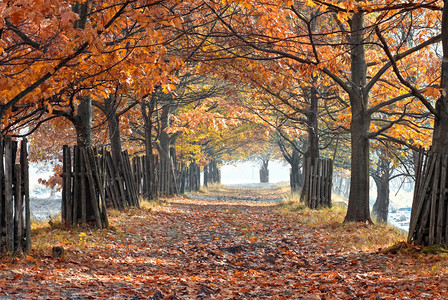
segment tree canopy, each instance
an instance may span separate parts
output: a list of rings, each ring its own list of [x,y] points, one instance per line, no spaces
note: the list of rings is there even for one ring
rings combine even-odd
[[[56,156],[61,144],[109,145],[115,154],[125,145],[134,153],[169,155],[170,150],[177,152],[180,159],[200,162],[203,166],[211,159],[233,159],[242,157],[258,144],[279,146],[279,151],[291,159],[293,154],[312,158],[312,165],[318,157],[336,158],[339,151],[350,152],[351,187],[346,221],[371,222],[369,203],[369,181],[371,142],[393,145],[402,152],[430,146],[434,152],[446,153],[448,138],[447,69],[448,44],[446,8],[442,1],[302,1],[254,0],[226,1],[122,0],[36,1],[20,0],[0,4],[0,118],[3,134],[33,135],[35,159]],[[55,139],[54,144],[40,145],[39,141],[50,136]],[[351,150],[341,150],[343,141],[349,141]]]

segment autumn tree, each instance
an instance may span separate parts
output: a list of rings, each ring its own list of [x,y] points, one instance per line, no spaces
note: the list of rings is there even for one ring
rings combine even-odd
[[[229,99],[235,97],[234,93],[224,93],[216,97],[209,98],[194,105],[187,106],[176,115],[171,131],[181,133],[177,139],[176,148],[179,153],[179,157],[186,161],[191,160],[197,161],[200,165],[204,166],[204,179],[207,183],[219,180],[218,174],[213,174],[217,169],[216,167],[226,161],[230,161],[246,159],[252,154],[256,153],[260,153],[263,146],[268,144],[269,130],[259,119],[256,123],[256,116],[250,113],[245,107],[238,105],[236,101]],[[224,92],[228,89],[232,89],[232,86],[226,85]]]
[[[438,16],[438,10],[442,10],[441,23],[441,35],[442,47],[440,65],[433,74],[429,73],[420,65],[415,69],[429,76],[424,80],[414,81],[406,75],[406,68],[397,61],[394,48],[390,46],[378,27],[376,33],[398,79],[427,109],[434,117],[434,130],[431,143],[430,154],[432,165],[421,172],[420,179],[417,183],[416,190],[413,205],[408,240],[428,245],[441,244],[446,244],[448,240],[446,236],[446,225],[448,218],[446,213],[447,197],[443,191],[446,187],[446,162],[448,117],[448,98],[446,90],[448,83],[448,7],[444,1],[440,8],[436,6],[428,7],[428,11]],[[426,22],[438,22],[437,18]],[[425,177],[424,184],[420,182]],[[438,28],[438,24],[433,28]],[[434,84],[437,80],[439,84]]]
[[[204,55],[222,55],[249,59],[280,60],[300,70],[311,73],[318,69],[339,86],[350,107],[351,169],[352,176],[346,221],[370,221],[369,196],[369,140],[385,132],[404,117],[396,117],[388,124],[371,132],[372,116],[381,109],[396,103],[402,108],[408,105],[404,100],[412,96],[409,92],[402,92],[402,87],[396,87],[392,84],[388,84],[393,65],[379,47],[375,46],[374,31],[378,24],[382,24],[382,35],[391,37],[400,45],[398,53],[393,57],[397,62],[426,49],[424,48],[440,40],[440,36],[423,38],[417,45],[410,47],[397,38],[394,24],[415,19],[408,14],[409,8],[424,6],[425,2],[405,5],[398,4],[349,2],[339,3],[317,1],[306,4],[298,1],[285,3],[274,1],[261,5],[255,1],[243,1],[240,5],[207,3],[208,8],[213,12],[220,25],[218,32],[209,43],[208,48],[204,49]],[[388,95],[378,93],[384,86],[390,90]],[[377,97],[371,98],[373,92]],[[274,14],[276,18],[269,18]]]
[[[259,177],[260,183],[270,183],[269,170],[269,163],[277,158],[276,152],[278,152],[273,141],[268,141],[264,144],[260,143],[257,149],[257,153],[249,153],[249,160],[254,161],[259,167]]]
[[[21,82],[17,86],[22,87],[22,92],[3,105],[5,113],[10,108],[21,111],[23,116],[34,116],[44,110],[50,115],[63,111],[63,115],[69,118],[77,129],[80,144],[89,144],[91,139],[89,135],[89,124],[92,99],[110,99],[107,90],[115,91],[115,86],[120,85],[120,94],[130,91],[139,97],[151,92],[155,84],[168,84],[169,65],[177,67],[181,61],[173,57],[168,64],[164,58],[164,45],[172,38],[168,34],[162,35],[160,31],[172,24],[180,24],[177,18],[163,4],[169,2],[125,1],[105,1],[61,2],[51,7],[56,12],[49,23],[45,18],[45,13],[50,12],[46,2],[37,1],[33,7],[43,10],[40,22],[24,18],[20,19],[14,14],[27,14],[22,3],[16,7],[13,1],[9,3],[11,7],[4,12],[15,12],[11,17],[5,16],[8,20],[17,20],[19,24],[13,24],[9,21],[5,23],[4,31],[13,35],[11,39],[4,40],[20,46],[11,46],[12,50],[31,46],[33,51],[23,50],[34,55],[23,56],[15,64],[5,62],[2,74],[12,82]],[[42,31],[36,30],[43,21],[48,30]],[[33,38],[45,40],[48,44],[39,45]],[[51,34],[54,26],[55,39],[45,35]],[[11,52],[9,60],[13,62],[15,52]],[[144,76],[146,81],[140,81],[138,77]],[[9,89],[13,94],[15,89]],[[25,67],[20,71],[21,66]]]
[[[133,133],[129,140],[141,142],[144,146],[147,163],[151,172],[155,172],[155,152],[157,152],[161,161],[176,165],[177,159],[182,159],[183,154],[176,155],[177,140],[179,136],[195,126],[211,115],[201,109],[203,101],[210,101],[225,94],[224,85],[215,80],[206,78],[198,74],[194,74],[194,69],[187,70],[180,72],[178,76],[179,80],[175,85],[171,84],[166,88],[160,87],[139,105],[140,115],[132,123],[133,129]],[[191,161],[195,159],[190,157],[185,160]],[[184,116],[182,120],[177,118],[180,115]],[[155,186],[152,181],[148,186]],[[147,180],[153,180],[151,175]],[[216,106],[212,105],[211,110]],[[191,143],[195,143],[192,139]]]

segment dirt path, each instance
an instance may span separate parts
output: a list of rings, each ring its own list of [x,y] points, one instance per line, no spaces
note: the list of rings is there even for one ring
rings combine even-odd
[[[418,275],[418,271],[412,272],[412,259],[355,249],[347,249],[347,243],[342,248],[340,240],[330,238],[332,230],[362,231],[368,229],[342,229],[336,225],[309,225],[299,222],[289,215],[278,212],[275,201],[227,201],[232,197],[252,197],[256,199],[277,199],[279,191],[267,190],[258,194],[249,189],[228,191],[214,191],[207,195],[216,198],[221,195],[226,201],[172,198],[166,206],[135,210],[124,213],[112,212],[111,222],[113,226],[111,231],[93,232],[73,231],[69,237],[56,230],[44,234],[51,245],[62,244],[67,251],[64,259],[47,258],[37,251],[31,256],[11,262],[6,260],[1,264],[0,287],[0,298],[13,299],[94,299],[98,298],[113,299],[354,299],[358,297],[374,299],[397,298],[443,298],[448,295],[446,279],[438,274]]]
[[[278,203],[283,201],[285,195],[288,190],[288,188],[282,185],[264,183],[259,184],[245,184],[225,186],[218,185],[208,188],[206,193],[202,192],[196,193],[190,193],[186,195],[191,198],[203,200],[222,201],[234,201],[265,202],[271,202]]]

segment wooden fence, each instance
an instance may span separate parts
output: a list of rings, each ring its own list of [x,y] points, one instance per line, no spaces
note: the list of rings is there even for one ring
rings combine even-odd
[[[8,253],[17,254],[23,252],[29,252],[31,248],[30,202],[29,197],[29,168],[27,154],[27,140],[23,139],[20,144],[20,149],[17,141],[12,141],[11,137],[7,136],[0,139],[0,233],[0,245],[2,253]]]
[[[151,195],[155,192],[149,191],[150,188],[147,183],[148,179],[151,175],[148,170],[146,158],[145,156],[136,156],[132,158],[131,166],[132,164],[132,171],[134,175],[134,181],[136,185],[136,191],[138,195]],[[152,178],[152,181],[154,181],[154,178]]]
[[[191,162],[187,167],[184,163],[181,168],[180,181],[180,191],[178,191],[182,194],[186,192],[197,191],[199,191],[200,187],[200,175],[201,171],[199,166],[194,162]]]
[[[290,177],[290,188],[292,193],[298,193],[302,184],[302,175],[299,169],[295,172],[291,168]]]
[[[105,182],[106,178],[105,155],[104,150],[99,153],[97,149],[91,148],[73,147],[63,146],[63,177],[62,206],[61,213],[63,222],[70,225],[76,225],[80,223],[86,223],[94,220],[98,228],[108,228],[108,222],[105,195]]]
[[[73,147],[63,146],[63,164],[62,219],[66,224],[73,225],[90,222],[94,222],[98,228],[108,228],[107,207],[112,208],[121,209],[132,206],[139,207],[139,202],[131,166],[127,152],[122,153],[120,162],[115,162],[109,152],[102,148],[95,148]]]
[[[137,192],[140,196],[151,195],[155,198],[162,196],[167,196],[175,194],[183,193],[186,191],[199,190],[200,184],[200,168],[193,162],[188,165],[182,164],[179,166],[175,166],[171,159],[167,160],[160,160],[158,156],[154,156],[154,170],[151,172],[149,169],[148,162],[145,156],[137,156],[132,159],[132,172],[133,172],[137,188]],[[151,173],[155,174],[151,180],[147,180]],[[147,192],[151,190],[151,194]]]
[[[137,188],[129,156],[127,151],[123,151],[121,154],[121,160],[118,165],[113,161],[111,153],[105,150],[106,162],[105,164],[107,173],[105,182],[106,200],[107,207],[111,207],[117,209],[123,209],[129,207],[139,207],[139,196],[137,192]]]
[[[176,171],[175,166],[171,158],[164,159],[160,159],[157,156],[155,165],[156,167],[156,172],[158,180],[157,179],[158,185],[158,196],[168,196],[180,193],[179,192],[179,186],[178,175]]]
[[[332,175],[333,177],[333,164],[332,160],[328,159],[317,159],[316,164],[313,166],[310,158],[306,158],[305,161],[304,184],[302,193],[304,201],[309,208],[331,207]]]
[[[416,178],[408,238],[408,242],[422,243],[426,245],[447,244],[448,242],[448,176],[448,155],[442,155],[438,153],[432,153],[427,154],[423,151],[420,152],[416,169]]]
[[[221,181],[221,173],[219,167],[218,169],[218,164],[216,160],[211,160],[208,164],[204,166],[204,186],[208,186],[209,184],[220,183]]]
[[[129,207],[139,207],[139,198],[149,196],[156,198],[160,196],[165,196],[182,193],[186,191],[198,191],[200,187],[200,168],[193,162],[186,166],[185,164],[175,167],[172,159],[161,160],[155,155],[153,170],[149,167],[145,156],[136,156],[131,159],[126,151],[122,153],[120,162],[114,162],[111,153],[103,149],[74,147],[63,146],[63,168],[62,219],[66,224],[73,225],[82,223],[93,222],[100,228],[108,227],[107,208],[123,209]]]
[[[177,183],[172,164],[170,160],[160,160],[158,156],[153,156],[153,169],[149,166],[149,162],[146,158],[146,156],[136,156],[132,158],[132,171],[134,175],[134,181],[136,182],[137,190],[137,194],[142,197],[157,198],[160,196],[166,196],[171,195],[177,192]]]

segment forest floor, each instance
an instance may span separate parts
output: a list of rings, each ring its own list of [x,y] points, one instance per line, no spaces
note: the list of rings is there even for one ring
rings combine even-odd
[[[281,204],[277,201],[285,189],[276,188],[256,189],[217,186],[207,191],[186,197],[177,197],[152,203],[144,202],[141,209],[130,209],[123,212],[109,211],[111,229],[97,230],[86,228],[66,229],[58,222],[36,224],[33,234],[33,252],[22,257],[5,257],[0,260],[0,299],[252,299],[354,299],[358,298],[379,299],[443,299],[448,297],[448,284],[446,278],[448,267],[446,254],[423,253],[420,249],[400,243],[406,237],[397,230],[381,225],[355,224],[342,224],[345,209],[336,205],[333,209],[309,210],[287,197]],[[64,246],[65,252],[64,258],[52,258],[51,253],[52,246]]]

